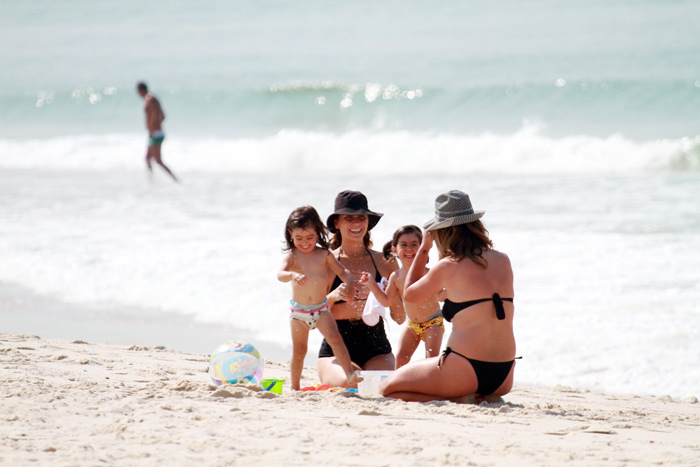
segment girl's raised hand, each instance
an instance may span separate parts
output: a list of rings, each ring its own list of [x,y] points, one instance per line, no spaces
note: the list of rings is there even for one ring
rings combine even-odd
[[[370,279],[371,277],[370,273],[366,272],[362,272],[361,275],[359,282],[363,284],[367,283]]]

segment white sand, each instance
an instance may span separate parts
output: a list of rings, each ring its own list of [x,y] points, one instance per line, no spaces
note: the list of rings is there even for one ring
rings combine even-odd
[[[0,465],[456,465],[650,465],[700,465],[700,405],[694,397],[679,402],[667,397],[598,394],[566,388],[516,387],[503,404],[406,403],[375,396],[362,396],[346,392],[292,392],[286,382],[282,396],[230,384],[216,389],[208,377],[208,356],[155,348],[102,345],[0,333]],[[265,377],[288,378],[287,364],[266,362]],[[303,385],[318,382],[314,368],[306,368]]]

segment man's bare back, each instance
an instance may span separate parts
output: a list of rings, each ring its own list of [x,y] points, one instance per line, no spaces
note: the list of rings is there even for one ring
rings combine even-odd
[[[144,97],[145,103],[144,109],[146,116],[146,126],[151,136],[155,131],[162,130],[161,125],[165,118],[161,105],[157,98],[151,94],[147,93]]]

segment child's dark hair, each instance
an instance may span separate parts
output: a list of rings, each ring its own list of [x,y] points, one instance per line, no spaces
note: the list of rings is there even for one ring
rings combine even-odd
[[[287,220],[284,233],[286,244],[282,251],[290,251],[295,247],[290,232],[297,228],[304,229],[311,228],[318,234],[317,244],[324,249],[328,249],[327,234],[327,230],[315,208],[308,206],[302,206],[292,211]]]
[[[418,238],[419,242],[422,242],[423,237],[422,232],[420,228],[414,225],[406,225],[401,227],[394,232],[392,240],[386,243],[383,248],[382,251],[384,258],[388,260],[393,259],[395,255],[394,255],[392,251],[392,247],[396,247],[398,243],[400,237],[406,234],[415,234]]]

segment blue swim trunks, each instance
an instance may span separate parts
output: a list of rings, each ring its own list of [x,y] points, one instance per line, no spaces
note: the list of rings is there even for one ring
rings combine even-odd
[[[156,130],[150,135],[149,136],[148,145],[151,146],[158,144],[161,144],[164,140],[165,136],[163,131],[161,130]]]

